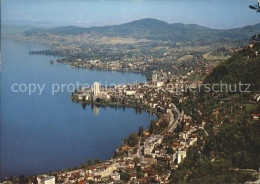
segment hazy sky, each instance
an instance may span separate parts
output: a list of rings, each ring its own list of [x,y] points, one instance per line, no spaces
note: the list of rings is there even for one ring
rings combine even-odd
[[[19,24],[26,25],[49,26],[74,25],[87,27],[94,26],[111,25],[129,22],[135,20],[145,18],[154,18],[172,23],[194,23],[213,28],[225,28],[242,27],[240,26],[255,24],[260,22],[260,13],[258,14],[247,7],[251,4],[256,4],[256,0],[173,0],[169,1],[163,0],[156,0],[118,1],[102,0],[97,1],[81,0],[2,0],[2,24]]]

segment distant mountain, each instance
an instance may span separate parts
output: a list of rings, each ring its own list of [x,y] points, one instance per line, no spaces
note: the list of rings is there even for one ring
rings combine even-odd
[[[120,37],[128,37],[139,39],[159,40],[163,41],[188,42],[186,41],[209,40],[223,38],[238,39],[251,38],[252,34],[257,34],[260,30],[260,23],[252,26],[247,26],[243,28],[232,29],[226,30],[220,30],[212,29],[194,24],[186,24],[178,23],[170,24],[166,22],[154,19],[141,19],[128,23],[119,25],[99,27],[83,28],[75,26],[68,26],[45,30],[37,29],[33,29],[23,33],[27,36],[38,34],[47,34],[62,35],[72,35],[89,34],[97,36]]]
[[[191,39],[195,39],[200,33],[205,32],[210,32],[211,29],[197,25],[192,24],[188,25],[178,23],[176,24],[169,24],[165,22],[154,19],[143,19],[124,24],[114,26],[98,27],[93,27],[88,29],[88,33],[94,33],[106,36],[110,36],[131,37],[141,39],[160,40],[165,41],[169,40],[174,41],[188,41]]]
[[[246,26],[242,28],[240,28],[225,30],[221,31],[217,36],[221,37],[238,38],[248,38],[249,35],[250,37],[255,34],[260,34],[260,23],[255,25]]]

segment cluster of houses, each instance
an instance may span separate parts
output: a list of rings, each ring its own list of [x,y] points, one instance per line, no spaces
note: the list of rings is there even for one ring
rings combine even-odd
[[[183,132],[179,133],[178,138],[169,145],[163,143],[164,137],[174,134],[173,129],[171,128],[164,134],[155,135],[155,134],[150,135],[146,132],[144,132],[147,137],[142,146],[139,144],[137,147],[137,153],[129,153],[126,157],[110,160],[104,163],[111,163],[100,169],[96,168],[92,171],[87,170],[83,178],[88,180],[92,180],[98,182],[115,182],[115,178],[120,179],[120,175],[118,178],[118,173],[126,172],[131,176],[130,181],[135,182],[143,183],[151,181],[151,179],[160,183],[167,183],[169,178],[171,169],[176,169],[186,156],[188,148],[196,143],[198,138],[197,130],[201,129],[204,130],[205,121],[200,125],[191,123],[191,117],[179,112],[175,105],[171,103],[171,99],[165,95],[165,82],[162,82],[162,85],[158,85],[158,81],[154,81],[147,83],[140,83],[136,84],[119,86],[111,89],[99,88],[112,98],[120,98],[126,100],[125,102],[128,102],[133,99],[136,105],[136,102],[141,103],[154,110],[159,110],[164,113],[162,117],[168,119],[169,127],[172,127],[176,128],[180,121],[184,122]],[[144,176],[138,179],[134,159],[138,157],[141,161],[137,164],[142,168],[142,172],[147,172],[147,177]],[[165,165],[165,164],[169,165],[169,170],[159,175],[158,172],[153,170],[153,165]],[[94,94],[94,87],[90,90],[83,90],[83,93]],[[172,153],[168,153],[167,149],[170,147],[174,152]],[[177,117],[173,115],[172,111],[177,112]],[[96,96],[100,96],[98,92]]]
[[[121,174],[124,173],[129,176],[129,181],[133,183],[148,183],[152,181],[160,183],[168,183],[170,174],[172,169],[176,169],[186,156],[188,148],[196,143],[199,135],[195,132],[199,129],[204,129],[205,122],[200,125],[193,124],[190,117],[182,113],[180,116],[181,120],[185,123],[182,131],[176,139],[170,144],[166,144],[164,141],[165,138],[174,134],[173,132],[168,132],[163,135],[149,135],[142,146],[138,145],[138,154],[129,154],[125,156],[117,158],[113,158],[96,165],[91,166],[84,168],[66,172],[57,172],[57,179],[59,183],[87,183],[91,182],[102,183],[120,183],[124,182],[121,177]],[[156,165],[164,167],[167,166],[167,170],[162,173],[157,173],[159,172],[152,167]],[[170,147],[173,149],[173,153],[169,153],[166,149]],[[138,172],[142,173],[142,176],[138,176]],[[141,169],[138,171],[138,167]]]
[[[82,169],[73,170],[73,171],[61,173],[60,171],[57,175],[58,179],[59,182],[64,183],[87,183],[90,181],[99,182],[103,181],[107,181],[108,183],[112,183],[115,181],[120,181],[120,174],[116,171],[119,166],[120,168],[120,161],[112,159],[96,166],[90,166],[86,168]],[[134,165],[129,163],[129,167],[134,167]]]
[[[145,62],[134,62],[128,61],[127,63],[123,61],[116,60],[116,61],[103,62],[99,60],[88,60],[84,61],[80,59],[75,59],[70,65],[71,67],[84,68],[96,69],[101,70],[120,71],[129,72],[127,71],[136,72],[146,72],[150,65]]]
[[[163,139],[163,136],[161,135],[151,135],[144,143],[144,155],[151,155],[152,152],[157,145],[160,145]]]
[[[148,82],[118,85],[111,85],[107,86],[105,85],[101,85],[95,81],[94,86],[87,88],[82,88],[72,95],[72,99],[76,101],[82,101],[92,103],[103,103],[106,105],[113,105],[117,104],[133,106],[143,108],[148,111],[157,112],[166,112],[173,108],[173,104],[171,102],[171,95],[180,95],[189,89],[195,89],[201,82],[191,82],[187,80],[187,76],[180,76],[172,75],[169,73],[163,73],[160,75],[154,72],[153,76],[153,80]]]
[[[203,60],[201,52],[187,51],[180,51],[172,50],[171,52],[167,52],[156,56],[144,55],[136,55],[134,56],[130,55],[126,55],[122,57],[118,57],[116,58],[112,57],[108,59],[101,57],[94,58],[89,60],[78,57],[70,57],[56,60],[58,61],[56,62],[68,64],[72,67],[81,68],[85,68],[98,70],[117,71],[130,72],[147,73],[151,73],[155,69],[158,73],[162,74],[161,69],[163,67],[166,73],[171,71],[176,74],[186,75],[188,76],[194,74],[206,74],[210,72],[213,67]],[[72,48],[68,47],[58,47],[49,51],[54,53],[58,52],[63,55],[67,55],[70,54],[75,55],[83,51],[77,45]],[[180,58],[184,58],[187,56],[192,58],[184,61],[181,65],[177,62]],[[92,53],[93,51],[91,48],[88,52]],[[96,52],[100,52],[98,50],[94,49]]]
[[[55,184],[55,177],[53,176],[49,176],[45,174],[43,175],[41,175],[37,177],[37,180],[38,184]]]
[[[130,178],[129,179],[129,180],[134,182],[138,182],[137,176],[137,172],[135,167],[135,163],[133,157],[122,157],[124,158],[112,159],[111,159],[102,163],[98,165],[91,166],[83,169],[79,169],[72,171],[63,173],[59,172],[57,176],[59,184],[60,183],[88,183],[91,181],[97,183],[121,183],[123,182],[120,177],[120,173],[124,172],[128,174]],[[155,171],[150,169],[150,170],[143,167],[141,163],[138,163],[138,166],[142,166],[141,167],[145,176],[153,177],[154,178],[158,178],[158,173]]]
[[[205,121],[200,125],[192,123],[191,117],[179,112],[175,105],[171,101],[170,94],[174,93],[172,89],[176,88],[180,84],[185,84],[185,77],[179,77],[168,74],[162,75],[158,75],[154,71],[153,80],[146,83],[138,83],[106,87],[101,85],[97,82],[90,88],[83,88],[74,93],[72,97],[80,101],[87,101],[94,104],[97,100],[100,103],[104,102],[114,104],[112,103],[134,106],[138,106],[146,110],[158,113],[159,111],[161,115],[160,117],[166,119],[169,123],[167,131],[156,135],[154,134],[149,134],[146,130],[144,133],[146,138],[141,146],[140,141],[136,147],[137,152],[130,152],[126,155],[111,159],[96,165],[68,172],[59,172],[57,176],[60,183],[87,183],[91,181],[102,183],[119,183],[124,181],[121,177],[123,173],[128,175],[130,181],[134,183],[147,183],[151,181],[161,183],[168,183],[171,172],[172,169],[176,169],[186,156],[188,148],[196,143],[198,139],[198,135],[197,130],[204,130]],[[166,144],[163,139],[175,134],[174,130],[180,122],[184,122],[183,129],[178,135],[170,144]],[[165,167],[167,165],[166,170],[161,173],[154,169],[154,165]],[[133,148],[125,146],[129,149],[133,149]],[[169,152],[169,148],[174,151]],[[138,166],[141,170],[137,171]],[[137,174],[141,172],[142,176]]]
[[[195,124],[191,124],[190,120],[189,118],[184,120],[185,124],[184,125],[183,130],[180,134],[179,132],[179,138],[173,141],[172,147],[175,152],[173,155],[173,162],[178,164],[181,163],[186,156],[187,151],[189,147],[197,143],[198,138],[198,134],[195,132],[199,129],[203,129],[201,130],[205,131],[204,126],[205,126],[205,122],[201,122],[203,123],[200,125]]]

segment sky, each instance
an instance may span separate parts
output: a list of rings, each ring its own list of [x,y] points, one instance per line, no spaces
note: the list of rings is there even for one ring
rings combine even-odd
[[[222,29],[226,29],[255,24],[260,22],[260,13],[258,14],[254,11],[248,8],[249,5],[253,5],[257,3],[257,0],[133,0],[129,1],[111,0],[98,0],[94,1],[88,0],[2,0],[2,8],[1,12],[2,24],[44,26],[44,27],[53,26],[61,26],[72,25],[84,27],[111,25],[121,24],[144,18],[153,18],[165,21],[169,23],[174,23],[197,24],[211,28]]]

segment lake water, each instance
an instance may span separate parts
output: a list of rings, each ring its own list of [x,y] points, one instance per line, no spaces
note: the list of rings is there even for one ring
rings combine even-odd
[[[73,103],[70,98],[71,93],[66,91],[57,93],[54,95],[51,94],[51,85],[57,83],[87,83],[91,84],[95,81],[109,84],[114,83],[119,84],[145,81],[145,76],[138,74],[114,72],[98,71],[71,68],[67,65],[59,64],[50,65],[49,61],[56,58],[51,56],[33,55],[29,55],[29,51],[36,50],[47,49],[43,46],[26,43],[18,43],[8,40],[2,40],[1,104],[1,178],[12,175],[34,175],[46,172],[55,171],[76,166],[80,166],[81,162],[86,162],[88,158],[104,160],[112,156],[114,151],[124,138],[134,131],[138,131],[139,126],[147,127],[152,119],[157,118],[145,112],[141,113],[136,113],[135,109],[129,108],[124,109],[120,108],[99,108],[88,106],[84,109],[80,104]],[[11,89],[13,83],[19,84],[23,83],[27,84],[34,83],[41,85],[46,84],[41,96],[37,93],[30,95],[27,93],[13,93]]]

